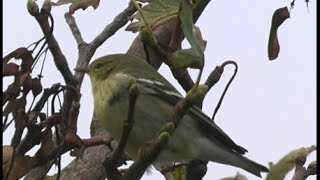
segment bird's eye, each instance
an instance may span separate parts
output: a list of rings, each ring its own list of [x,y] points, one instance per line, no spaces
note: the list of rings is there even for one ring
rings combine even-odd
[[[95,70],[100,70],[103,66],[103,64],[99,63],[101,64],[97,64],[95,68]]]

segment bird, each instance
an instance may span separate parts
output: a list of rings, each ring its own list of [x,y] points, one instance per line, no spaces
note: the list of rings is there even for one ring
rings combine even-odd
[[[91,83],[94,105],[94,112],[97,118],[114,139],[119,140],[122,132],[123,122],[127,117],[129,106],[129,90],[133,82],[137,85],[139,92],[135,103],[133,119],[134,123],[126,143],[125,152],[134,160],[139,158],[139,149],[146,143],[158,137],[161,129],[174,110],[175,104],[184,98],[176,88],[146,62],[141,58],[133,55],[125,54],[111,54],[99,58],[95,60],[86,68],[85,72],[89,75]],[[192,105],[180,121],[170,137],[167,143],[153,163],[153,165],[159,166],[174,163],[187,163],[194,159],[219,163],[240,168],[261,178],[261,172],[269,172],[268,168],[244,156],[247,150],[237,144],[209,117],[198,107]]]

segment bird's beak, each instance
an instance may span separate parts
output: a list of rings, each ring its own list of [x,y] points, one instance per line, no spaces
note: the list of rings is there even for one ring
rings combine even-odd
[[[88,68],[83,68],[80,67],[73,69],[78,72],[86,73],[90,72],[88,70]]]

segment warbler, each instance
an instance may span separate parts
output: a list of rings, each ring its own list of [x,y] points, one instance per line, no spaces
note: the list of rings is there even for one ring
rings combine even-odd
[[[175,104],[183,98],[179,92],[166,79],[143,60],[138,57],[126,54],[114,54],[101,57],[90,64],[86,71],[90,77],[94,101],[94,109],[96,117],[101,121],[104,127],[115,139],[119,140],[122,132],[123,122],[127,117],[129,105],[129,90],[133,81],[137,86],[139,91],[134,109],[134,123],[128,139],[125,150],[133,160],[138,159],[138,151],[144,144],[158,137],[162,127],[173,112]],[[260,172],[268,172],[268,168],[253,161],[243,156],[247,150],[237,144],[220,128],[206,115],[200,109],[192,105],[186,115],[182,118],[170,137],[168,142],[153,164],[180,163],[187,162],[195,159],[220,163],[241,168],[257,176],[261,177]]]

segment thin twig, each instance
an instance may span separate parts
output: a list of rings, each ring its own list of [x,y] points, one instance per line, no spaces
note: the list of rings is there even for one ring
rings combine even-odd
[[[173,133],[175,128],[177,127],[179,122],[187,112],[190,106],[190,102],[189,104],[185,98],[184,98],[176,104],[174,111],[171,116],[167,119],[167,123],[165,123],[162,129],[167,129],[164,127],[171,123],[174,123],[172,132],[161,132],[157,140],[153,141],[150,149],[144,149],[144,151],[141,155],[140,158],[131,165],[128,171],[125,175],[124,179],[126,180],[133,179],[133,180],[140,179],[143,174],[150,165],[151,163],[155,161],[164,148],[168,142],[170,137]],[[170,136],[166,138],[162,138],[163,134],[164,133],[170,134],[168,135]]]
[[[116,16],[112,22],[106,26],[100,34],[90,43],[93,46],[91,47],[95,49],[97,48],[102,44],[110,37],[119,29],[125,25],[128,21],[128,17],[132,15],[136,10],[135,6],[131,3],[129,3],[129,5],[126,9]]]
[[[44,10],[43,10],[36,16],[34,16],[38,22],[46,38],[46,41],[51,52],[53,56],[54,61],[57,68],[60,72],[65,80],[66,84],[74,85],[78,84],[77,83],[72,74],[70,69],[69,69],[67,61],[64,55],[61,50],[59,45],[52,33],[53,29],[53,18],[50,13]],[[50,27],[48,19],[50,19],[52,24]]]
[[[122,132],[117,148],[115,149],[110,158],[108,156],[105,160],[104,163],[107,173],[108,178],[113,179],[118,179],[119,175],[120,175],[117,170],[117,168],[121,160],[121,157],[124,153],[125,146],[126,146],[129,135],[134,124],[134,114],[135,106],[138,94],[137,86],[134,84],[130,87],[129,94],[129,107],[128,111],[127,118],[123,123]],[[133,93],[130,93],[133,88],[135,89]]]
[[[220,98],[216,107],[212,116],[212,120],[214,121],[215,116],[218,111],[220,107],[224,97],[229,87],[237,73],[238,69],[237,63],[233,61],[227,61],[225,62],[220,66],[224,69],[225,66],[231,64],[235,66],[235,68],[234,73],[228,82]]]
[[[64,14],[64,16],[67,23],[68,24],[71,31],[77,43],[78,47],[85,42],[84,41],[82,37],[81,33],[77,25],[74,17],[68,12]]]
[[[134,6],[130,3],[129,2],[129,6],[116,16],[113,21],[104,28],[100,34],[96,36],[92,42],[88,44],[84,43],[81,43],[85,45],[86,46],[80,46],[79,49],[79,56],[77,61],[76,68],[84,68],[88,66],[89,62],[94,54],[97,48],[113,35],[128,22],[128,17],[132,15],[136,10]],[[84,74],[85,73],[78,72],[76,71],[74,75],[74,76],[78,83],[79,88],[80,88],[83,80]],[[72,22],[70,23],[74,23],[76,22],[71,20],[67,20],[67,23]],[[67,19],[70,16],[66,16]],[[71,26],[73,25],[68,25]]]

